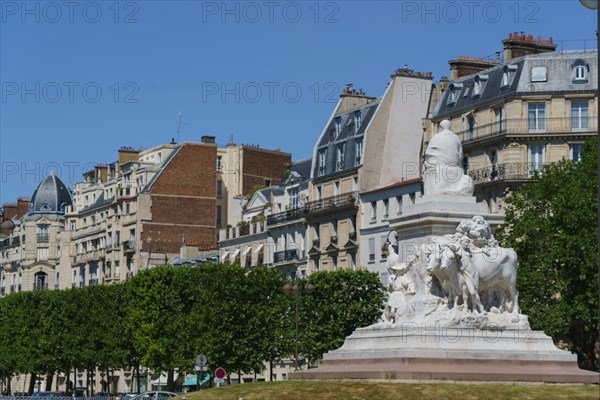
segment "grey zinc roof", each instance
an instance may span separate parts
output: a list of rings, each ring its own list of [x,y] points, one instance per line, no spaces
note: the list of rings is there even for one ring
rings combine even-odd
[[[115,197],[113,196],[109,198],[105,198],[104,194],[104,190],[100,195],[93,204],[83,208],[81,211],[82,213],[102,207],[110,204],[114,202]]]
[[[54,172],[51,172],[38,186],[31,197],[28,215],[39,214],[64,214],[64,210],[65,206],[72,205],[72,199],[70,191],[58,176],[56,176]]]
[[[302,180],[310,179],[310,171],[312,163],[312,156],[304,159],[294,162],[290,168],[290,172],[295,172],[300,176]]]
[[[525,56],[512,60],[508,63],[496,66],[487,70],[452,81],[439,99],[432,116],[438,118],[466,111],[507,97],[524,93],[588,92],[594,91],[598,89],[597,76],[597,49],[585,51],[581,50],[557,52],[551,52]],[[587,82],[575,83],[572,78],[573,64],[579,60],[584,61],[589,67],[588,78]],[[542,66],[547,67],[547,82],[531,82],[531,67]],[[487,81],[480,96],[472,96],[475,79],[487,76]],[[501,86],[504,69],[515,68],[514,75],[507,86]],[[453,104],[448,101],[453,85],[458,91],[458,96]],[[468,95],[464,95],[468,89]]]
[[[379,97],[375,102],[350,109],[334,115],[319,141],[317,145],[317,158],[320,151],[326,151],[326,165],[324,174],[319,174],[319,170],[318,159],[314,166],[314,177],[321,179],[327,176],[335,173],[339,173],[356,168],[355,162],[356,142],[362,140],[364,144],[364,134],[380,103],[381,99]],[[341,170],[336,170],[336,147],[344,142],[344,164]],[[362,121],[355,134],[354,119],[354,112],[361,111],[362,117]],[[341,117],[342,127],[341,131],[336,137],[336,119]]]

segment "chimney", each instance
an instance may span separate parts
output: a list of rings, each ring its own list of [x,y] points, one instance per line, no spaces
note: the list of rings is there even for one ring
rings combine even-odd
[[[523,31],[519,33],[515,32],[513,33],[509,33],[508,38],[502,41],[504,52],[504,61],[506,62],[516,58],[528,55],[555,51],[557,45],[553,43],[553,38],[544,39],[539,36],[535,38],[531,35],[525,35]]]
[[[19,197],[17,203],[17,217],[19,218],[23,216],[28,212],[29,208],[30,198],[28,197]]]
[[[497,65],[499,61],[487,57],[483,58],[461,56],[455,60],[449,61],[450,67],[450,80],[454,80],[486,70]]]
[[[449,84],[449,80],[447,76],[443,76],[440,78],[439,85],[440,91],[442,91],[442,92],[446,90]]]
[[[214,144],[216,143],[216,137],[214,136],[207,135],[203,135],[201,138],[201,142],[203,143]]]
[[[118,152],[119,156],[118,161],[119,161],[119,165],[122,166],[126,163],[133,160],[137,160],[138,158],[139,150],[136,150],[132,147],[131,147],[124,146],[120,148]]]
[[[18,216],[18,204],[16,203],[4,203],[3,205],[4,215],[4,219],[12,219]]]
[[[341,100],[341,103],[339,107],[336,111],[337,113],[342,112],[355,107],[364,105],[372,103],[376,98],[367,96],[364,92],[362,88],[358,90],[354,89],[353,85],[352,83],[348,83],[340,96]]]
[[[432,80],[433,76],[431,72],[420,72],[409,69],[408,64],[405,64],[403,68],[398,68],[391,76],[392,79],[399,76],[403,76],[415,78],[427,79]]]

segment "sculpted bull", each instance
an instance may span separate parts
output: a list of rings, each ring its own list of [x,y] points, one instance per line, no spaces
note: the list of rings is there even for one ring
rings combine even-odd
[[[517,266],[517,256],[513,249],[497,247],[486,248],[485,250],[471,248],[465,243],[460,244],[455,241],[447,240],[435,240],[428,248],[427,254],[428,258],[427,273],[437,277],[444,289],[448,292],[449,298],[454,297],[454,307],[458,305],[458,296],[462,296],[463,306],[467,305],[467,299],[471,298],[474,309],[490,309],[495,299],[500,312],[507,311],[519,314],[518,295],[516,288]],[[486,298],[486,307],[483,307],[479,298],[480,293]]]

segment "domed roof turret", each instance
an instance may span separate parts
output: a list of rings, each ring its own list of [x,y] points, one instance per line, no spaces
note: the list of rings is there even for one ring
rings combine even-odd
[[[64,214],[64,210],[66,206],[73,205],[71,194],[64,183],[56,176],[54,172],[51,172],[39,185],[31,197],[28,214]]]

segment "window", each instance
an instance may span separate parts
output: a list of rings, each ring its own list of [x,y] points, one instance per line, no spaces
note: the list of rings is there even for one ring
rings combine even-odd
[[[389,217],[389,201],[388,199],[384,199],[383,202],[383,218],[386,219]]]
[[[497,133],[501,133],[504,132],[504,117],[503,108],[499,107],[495,109],[496,130]]]
[[[336,136],[340,134],[342,130],[342,118],[338,116],[338,117],[335,118],[335,130]]]
[[[326,171],[326,149],[320,149],[318,153],[318,171],[317,175],[320,176],[324,175]]]
[[[528,145],[529,170],[530,174],[531,173],[542,170],[545,160],[545,144],[535,144],[533,145]]]
[[[354,112],[354,133],[357,133],[362,123],[362,112],[359,110]]]
[[[322,189],[321,187],[317,187],[317,200],[322,200]]]
[[[216,223],[217,225],[221,225],[222,222],[221,217],[221,210],[222,206],[218,205],[216,208]]]
[[[501,83],[501,87],[510,85],[509,84],[509,75],[508,70],[504,70],[503,73]]]
[[[402,196],[398,196],[396,197],[397,205],[397,209],[396,211],[397,215],[402,215],[403,211],[402,209],[403,207],[403,200]]]
[[[345,143],[341,143],[337,145],[336,156],[336,171],[340,171],[344,169],[344,155]]]
[[[481,94],[481,83],[477,78],[474,82],[473,87],[473,97],[478,96]]]
[[[448,99],[447,101],[448,105],[453,105],[456,101],[462,88],[462,84],[451,84],[449,87],[449,92]]]
[[[264,182],[264,186],[266,187],[270,187],[271,185],[271,180],[269,179],[265,179]]]
[[[299,187],[293,187],[295,188],[291,188],[288,192],[289,198],[289,204],[291,209],[296,209],[300,207],[299,197],[300,191]]]
[[[130,203],[126,203],[125,213],[126,215],[130,215],[131,211],[131,208]]]
[[[70,223],[70,228],[72,231],[76,230],[76,220],[71,220]]]
[[[221,180],[217,180],[216,187],[216,193],[217,197],[222,197],[222,182]]]
[[[476,132],[476,122],[475,118],[471,113],[467,118],[466,120],[467,140],[471,140],[475,138]]]
[[[582,83],[587,82],[587,67],[584,62],[580,60],[575,63],[573,67],[573,79],[574,83]]]
[[[375,238],[369,238],[369,262],[371,262],[375,261]]]
[[[581,156],[582,144],[572,144],[568,147],[570,147],[570,159],[576,162],[581,162]]]
[[[371,222],[373,222],[377,220],[377,203],[375,202],[371,202]]]
[[[222,156],[220,155],[217,156],[216,166],[216,170],[220,172],[221,170],[222,172]]]
[[[497,154],[496,150],[492,150],[488,152],[489,161],[490,165],[490,175],[492,179],[496,178],[497,174]]]
[[[547,80],[547,67],[545,66],[540,66],[536,67],[532,67],[531,70],[531,82],[546,82]]]
[[[505,88],[511,84],[516,73],[518,67],[515,65],[509,65],[504,67],[501,84],[501,88]]]
[[[337,180],[334,184],[334,196],[338,196],[340,193],[340,182],[338,181]]]
[[[115,234],[115,246],[118,247],[120,246],[120,239],[121,241],[120,235],[120,231],[116,231]]]
[[[337,219],[333,219],[331,223],[331,233],[332,239],[331,241],[333,242],[338,239],[337,238],[338,225],[338,221]]]
[[[361,138],[356,140],[355,145],[355,166],[358,166],[362,164],[363,152],[363,139]]]
[[[543,132],[546,128],[546,124],[545,103],[530,103],[528,106],[528,127],[530,132]]]
[[[584,130],[588,128],[588,102],[571,102],[571,126],[572,130]]]
[[[48,241],[49,237],[49,225],[47,224],[41,224],[37,225],[37,240],[40,241]]]

